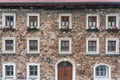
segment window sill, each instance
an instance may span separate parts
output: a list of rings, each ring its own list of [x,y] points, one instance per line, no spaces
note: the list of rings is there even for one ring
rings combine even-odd
[[[117,53],[109,54],[107,52],[106,56],[109,57],[115,56],[118,57],[120,56],[120,54]]]
[[[59,55],[60,57],[65,56],[71,56],[73,54],[66,54],[68,53],[64,54],[60,54],[59,52]]]
[[[28,53],[25,55],[30,56],[39,56],[41,54],[39,53],[35,52],[37,53],[33,52],[35,53]]]
[[[7,53],[3,52],[2,55],[5,56],[9,55],[10,56],[15,56],[17,54],[15,53]]]
[[[68,56],[72,55],[72,52],[59,52],[59,55],[62,56]]]
[[[3,80],[12,80],[16,78],[12,76],[11,76],[6,76],[1,79]]]
[[[29,76],[28,79],[35,80],[40,78],[37,76]]]
[[[97,53],[94,54],[91,54],[87,53],[86,56],[91,56],[96,57],[101,55]]]

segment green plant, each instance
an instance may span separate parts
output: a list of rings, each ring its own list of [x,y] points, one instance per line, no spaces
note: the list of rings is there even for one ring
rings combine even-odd
[[[28,33],[30,31],[38,31],[40,30],[36,27],[28,27],[27,29]]]
[[[116,27],[111,27],[105,30],[108,32],[119,32],[119,29]]]
[[[2,29],[5,33],[5,31],[16,31],[14,30],[16,29],[11,26],[7,26],[9,27],[5,27]]]
[[[97,28],[89,28],[87,29],[86,30],[86,31],[91,32],[98,32],[100,30]]]
[[[62,32],[68,32],[72,30],[73,29],[69,29],[69,27],[65,28],[58,29]]]

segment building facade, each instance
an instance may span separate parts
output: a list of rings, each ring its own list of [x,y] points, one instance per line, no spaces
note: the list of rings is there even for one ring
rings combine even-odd
[[[41,0],[34,2],[18,2],[13,2],[7,2],[7,0],[0,3],[0,60],[0,74],[1,80],[120,80],[120,46],[119,48],[120,42],[120,11],[119,6],[120,2],[118,1],[114,2],[110,1],[102,2],[95,2],[91,3],[92,1],[87,2],[81,1],[75,1],[70,2],[66,0],[66,2],[43,2],[38,2]]]

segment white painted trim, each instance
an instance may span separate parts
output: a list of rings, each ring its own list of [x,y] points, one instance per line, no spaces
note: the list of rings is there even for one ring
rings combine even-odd
[[[11,78],[9,79],[13,78],[11,79],[16,79],[16,64],[11,62],[7,63],[3,63],[2,66],[2,77],[5,78],[9,78],[7,79]],[[12,64],[13,68],[13,76],[6,76],[5,73],[6,69],[5,71],[5,66],[11,66]]]
[[[6,27],[5,24],[5,16],[13,16],[14,18],[14,24],[13,28],[16,28],[16,13],[2,13],[2,19],[3,17],[2,24],[2,28]]]
[[[76,80],[76,66],[74,61],[66,58],[64,59],[58,60],[56,64],[55,65],[55,80],[58,80],[58,65],[60,62],[67,61],[71,63],[72,65],[72,80]]]
[[[64,16],[69,16],[69,23],[70,21],[69,25],[69,29],[72,29],[72,14],[70,13],[60,13],[59,16],[59,27],[57,28],[61,29],[62,28],[61,25],[61,17]]]
[[[119,54],[119,39],[117,38],[106,38],[106,54]],[[108,41],[114,41],[112,40],[116,41],[116,51],[114,52],[108,52],[108,48],[107,50],[108,46],[107,48],[108,45]]]
[[[70,38],[59,38],[59,44],[58,42],[59,46],[59,54],[72,54],[72,39]],[[69,51],[61,51],[61,41],[64,40],[69,41]]]
[[[38,20],[38,25],[37,27],[39,30],[40,26],[40,14],[38,13],[27,13],[27,26],[29,26],[29,16],[37,16]]]
[[[15,53],[16,51],[16,42],[15,37],[2,37],[2,53]],[[13,51],[6,51],[5,48],[5,40],[13,40]]]
[[[40,53],[40,38],[38,37],[28,37],[27,40],[27,53],[30,53],[28,54],[33,53]],[[29,51],[29,41],[32,40],[37,40],[38,42],[38,50],[36,51]]]
[[[99,44],[100,46],[99,42],[99,38],[86,38],[86,54],[99,54]],[[92,40],[96,41],[97,45],[96,47],[96,51],[88,51],[88,41],[92,41]]]
[[[97,28],[100,29],[100,25],[99,21],[100,23],[99,19],[100,21],[99,16],[98,14],[87,14],[86,17],[86,29],[89,29],[88,24],[88,17],[91,16],[96,16],[97,18]]]
[[[36,80],[40,80],[40,63],[27,63],[27,80],[31,80],[31,78],[35,78],[35,80],[38,79]],[[30,76],[29,73],[29,67],[30,65],[35,66],[39,67],[38,68],[37,72],[37,76]]]
[[[109,14],[106,14],[106,29],[108,29],[108,17],[111,16],[116,16],[116,26],[119,30],[119,14],[113,14],[115,13],[111,14],[113,13]]]
[[[94,80],[111,80],[111,66],[108,65],[104,63],[99,63],[101,64],[95,64],[94,69]],[[96,69],[95,71],[96,67],[101,66],[99,65],[104,65],[108,67],[109,69],[108,73],[108,77],[96,77],[96,72],[95,74]]]

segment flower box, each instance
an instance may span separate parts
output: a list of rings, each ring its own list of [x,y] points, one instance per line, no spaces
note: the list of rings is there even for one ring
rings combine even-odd
[[[14,29],[13,26],[6,26],[1,30],[6,31],[15,31],[15,27]]]
[[[116,27],[111,27],[105,30],[108,32],[119,32],[119,29]]]
[[[27,31],[29,32],[30,31],[39,31],[39,28],[30,26],[31,27],[27,27]]]
[[[72,30],[73,29],[69,29],[69,27],[63,27],[60,29],[58,29],[62,32],[68,32]]]
[[[99,29],[95,27],[91,27],[91,28],[86,29],[86,31],[91,32],[98,32],[99,30]]]

